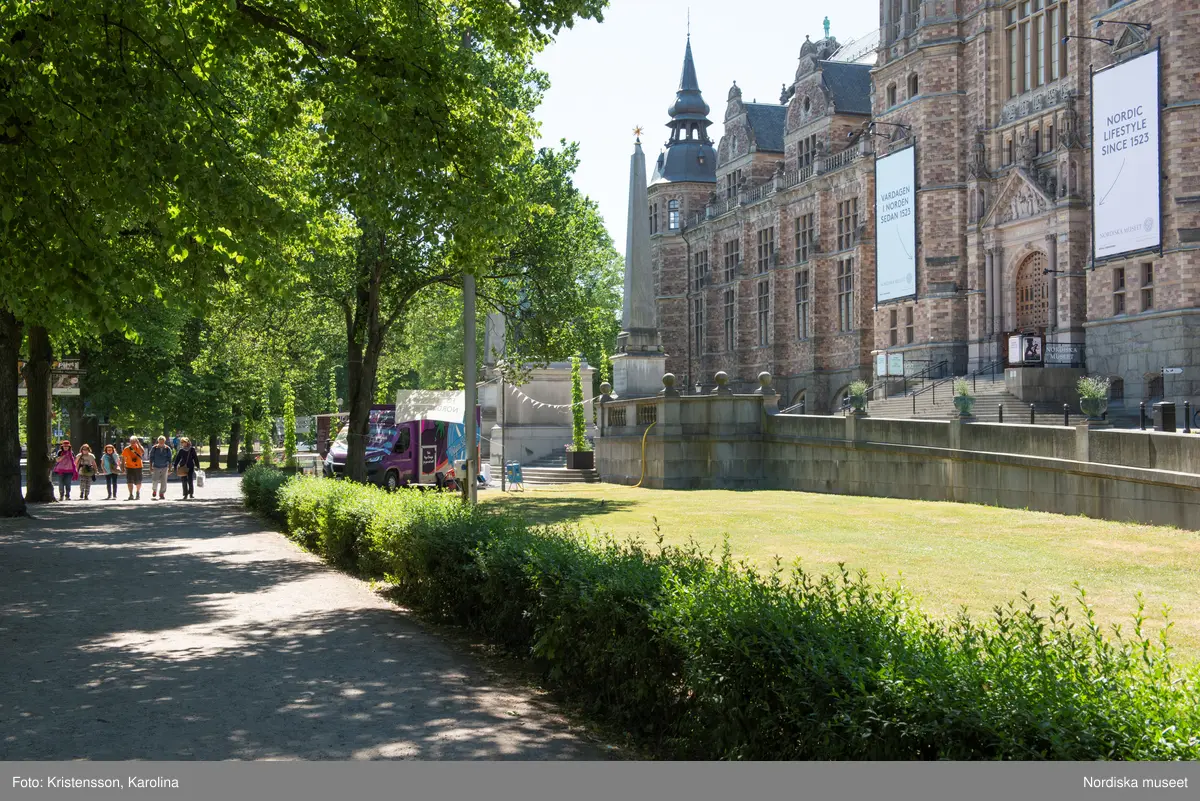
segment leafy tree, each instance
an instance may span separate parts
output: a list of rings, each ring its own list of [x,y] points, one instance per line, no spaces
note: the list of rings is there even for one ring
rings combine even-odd
[[[296,455],[297,447],[295,401],[295,393],[290,383],[284,382],[283,387],[284,444],[284,463],[286,467],[294,469],[297,465]]]
[[[571,410],[572,414],[572,449],[578,453],[589,449],[585,438],[586,428],[584,405],[584,400],[581,376],[581,358],[574,355],[571,359],[572,402]]]

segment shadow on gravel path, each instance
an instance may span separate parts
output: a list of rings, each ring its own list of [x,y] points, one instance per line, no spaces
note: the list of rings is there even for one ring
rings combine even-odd
[[[0,521],[0,760],[104,760],[345,759],[597,759],[606,750],[569,725],[531,691],[497,684],[467,655],[435,637],[359,581],[332,570],[240,510],[226,486],[225,497],[189,502],[55,504],[35,509],[36,520]]]

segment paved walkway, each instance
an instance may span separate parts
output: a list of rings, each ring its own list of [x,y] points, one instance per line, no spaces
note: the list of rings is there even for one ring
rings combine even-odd
[[[464,653],[438,639],[355,579],[338,573],[239,510],[236,478],[213,478],[193,501],[150,501],[148,484],[139,502],[92,500],[37,507],[35,520],[0,520],[0,760],[449,759],[597,759],[603,752],[527,691],[498,685]]]

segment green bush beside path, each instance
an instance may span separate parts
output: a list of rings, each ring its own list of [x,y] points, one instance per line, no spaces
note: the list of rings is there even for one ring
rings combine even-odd
[[[548,685],[585,704],[593,715],[622,726],[663,757],[693,759],[935,759],[1190,760],[1200,758],[1200,708],[1196,707],[1197,667],[1176,664],[1165,635],[1154,641],[1137,631],[1124,638],[1106,636],[1090,614],[1081,591],[1077,615],[1058,602],[1043,613],[1027,600],[1011,604],[985,623],[962,616],[948,623],[927,616],[900,588],[869,584],[862,575],[759,574],[727,556],[714,560],[693,547],[650,547],[588,536],[564,527],[532,527],[513,515],[463,505],[457,495],[381,489],[253,467],[242,481],[247,506],[284,526],[289,537],[344,569],[394,583],[404,601],[442,619],[472,628],[536,664]]]

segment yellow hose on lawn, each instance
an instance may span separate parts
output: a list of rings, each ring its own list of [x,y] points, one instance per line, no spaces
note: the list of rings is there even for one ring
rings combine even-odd
[[[656,424],[656,420],[648,426],[643,436],[642,449],[642,468],[641,475],[638,482],[634,488],[641,487],[645,474],[646,459],[645,457],[646,441],[649,431]]]

